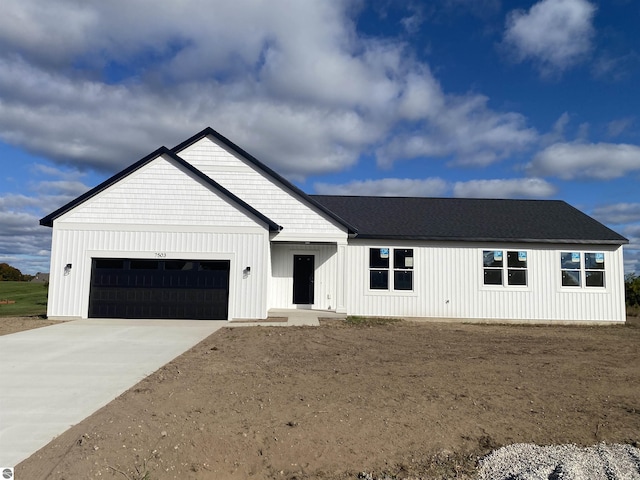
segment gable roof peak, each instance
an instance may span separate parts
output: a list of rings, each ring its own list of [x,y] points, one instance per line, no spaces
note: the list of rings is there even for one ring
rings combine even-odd
[[[206,128],[171,149],[173,153],[179,155],[180,152],[206,137],[212,137],[227,148],[243,158],[249,163],[288,190],[300,199],[309,204],[314,208],[344,227],[351,233],[357,233],[357,229],[351,224],[304,192],[289,181],[252,155],[212,128],[207,126]]]
[[[226,189],[192,165],[181,158],[165,146],[161,147],[83,194],[40,220],[40,225],[44,226],[53,227],[54,220],[100,193],[159,157],[165,155],[180,166],[216,190],[246,211],[250,213],[268,225],[270,231],[279,231],[283,228],[272,220],[248,204]]]

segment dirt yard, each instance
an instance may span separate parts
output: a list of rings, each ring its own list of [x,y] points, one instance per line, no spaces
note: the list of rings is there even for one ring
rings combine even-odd
[[[16,479],[73,479],[106,478],[159,480],[166,479],[349,479],[388,475],[392,478],[472,478],[478,458],[499,446],[528,441],[541,445],[567,443],[590,445],[600,442],[640,444],[640,326],[636,325],[605,327],[561,327],[415,323],[348,325],[340,321],[327,321],[320,327],[262,327],[222,329],[47,445],[16,468]]]
[[[43,327],[60,323],[60,321],[56,321],[48,320],[44,318],[36,316],[31,317],[0,317],[0,336],[18,332],[20,331]]]

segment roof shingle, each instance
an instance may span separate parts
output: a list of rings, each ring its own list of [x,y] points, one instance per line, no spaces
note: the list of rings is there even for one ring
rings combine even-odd
[[[465,241],[503,241],[518,242],[626,244],[628,240],[602,224],[563,201],[553,200],[518,200],[451,198],[345,196],[344,196],[311,195],[315,200],[357,228],[359,238]]]

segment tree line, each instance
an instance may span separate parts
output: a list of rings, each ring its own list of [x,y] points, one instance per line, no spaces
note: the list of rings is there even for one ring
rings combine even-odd
[[[633,274],[629,274],[625,276],[625,287],[626,305],[630,307],[640,307],[640,276]]]
[[[23,274],[20,270],[5,263],[0,263],[0,281],[30,281],[35,277],[32,275]]]

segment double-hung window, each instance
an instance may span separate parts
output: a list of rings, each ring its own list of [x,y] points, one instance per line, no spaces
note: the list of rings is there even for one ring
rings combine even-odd
[[[402,291],[413,291],[413,270],[414,266],[413,255],[413,249],[389,248],[369,248],[369,287],[371,290]]]
[[[588,252],[584,253],[578,252],[561,252],[561,278],[563,287],[605,287],[605,258],[603,252]]]
[[[394,290],[402,290],[409,291],[413,290],[413,249],[394,249]]]
[[[389,264],[390,248],[371,248],[369,258],[370,289],[375,290],[388,290],[389,286]]]
[[[527,252],[525,251],[484,250],[483,253],[483,265],[484,285],[507,286],[524,286],[528,285]]]

